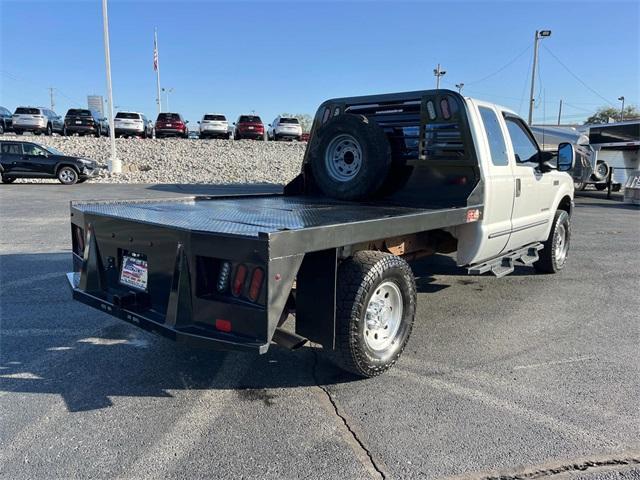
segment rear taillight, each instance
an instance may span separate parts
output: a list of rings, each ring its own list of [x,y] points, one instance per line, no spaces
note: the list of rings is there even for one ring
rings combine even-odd
[[[76,225],[72,225],[72,248],[74,253],[82,258],[84,251],[84,230]]]
[[[256,302],[259,298],[262,287],[264,276],[264,271],[258,267],[254,269],[251,280],[247,297],[253,302]]]
[[[240,264],[236,267],[232,283],[231,292],[233,296],[238,297],[242,294],[248,271],[247,267],[243,264]]]
[[[230,262],[224,261],[221,266],[216,287],[219,293],[223,293],[228,290],[230,276],[231,272],[231,266]]]
[[[216,329],[217,329],[224,332],[231,332],[232,328],[231,322],[227,320],[223,319],[216,319],[215,321],[215,325]]]

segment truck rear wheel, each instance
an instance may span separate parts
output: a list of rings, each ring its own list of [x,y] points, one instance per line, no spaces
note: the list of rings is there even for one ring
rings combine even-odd
[[[538,261],[534,263],[534,267],[538,272],[545,273],[556,273],[563,269],[567,260],[571,234],[569,214],[563,210],[558,210],[555,215],[553,224],[548,238],[544,243],[543,249],[540,252]]]
[[[310,165],[317,184],[326,195],[345,200],[364,199],[375,195],[386,180],[391,163],[391,148],[388,140],[382,129],[362,115],[344,114],[333,118],[319,129],[310,151]]]
[[[336,312],[336,350],[332,353],[334,362],[341,368],[357,375],[365,377],[372,377],[380,374],[388,369],[398,360],[409,338],[413,325],[416,307],[416,289],[413,274],[408,264],[403,259],[387,253],[372,251],[360,251],[342,263],[339,268],[338,277]]]

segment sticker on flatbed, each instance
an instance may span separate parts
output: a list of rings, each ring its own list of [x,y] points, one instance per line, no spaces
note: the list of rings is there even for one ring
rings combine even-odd
[[[122,268],[120,278],[120,283],[140,290],[147,290],[148,272],[148,265],[146,260],[141,259],[128,256],[123,256]]]
[[[479,220],[480,218],[480,210],[478,209],[471,209],[467,211],[466,220],[467,223],[471,222],[475,222]]]

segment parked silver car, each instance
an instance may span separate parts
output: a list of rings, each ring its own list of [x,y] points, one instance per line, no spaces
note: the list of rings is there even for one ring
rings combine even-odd
[[[229,139],[231,136],[227,119],[224,114],[214,114],[208,113],[203,115],[202,119],[198,122],[199,126],[199,136],[201,139],[208,138],[220,138]]]
[[[117,113],[114,119],[114,132],[117,137],[122,136],[138,136],[144,138],[151,138],[153,135],[153,122],[147,118],[144,114],[137,112],[117,112]]]
[[[44,133],[46,135],[51,135],[53,132],[62,134],[64,129],[64,119],[52,110],[39,107],[17,107],[12,117],[12,127],[14,132],[18,135],[20,135],[27,130],[36,134]]]
[[[296,140],[300,141],[302,134],[302,128],[298,119],[294,117],[285,117],[277,116],[269,126],[267,133],[269,140],[273,140],[276,141],[282,139]]]

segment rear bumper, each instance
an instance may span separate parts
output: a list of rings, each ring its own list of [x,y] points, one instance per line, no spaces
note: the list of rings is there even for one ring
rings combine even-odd
[[[173,341],[191,346],[216,350],[242,350],[262,354],[267,352],[270,344],[264,344],[235,340],[230,335],[222,333],[214,334],[191,326],[184,329],[176,328],[152,319],[138,312],[115,305],[112,298],[104,298],[92,295],[78,289],[80,274],[75,272],[70,272],[66,274],[69,285],[72,291],[73,299],[152,333],[158,334]]]
[[[14,123],[11,128],[16,130],[23,131],[45,131],[46,129],[46,125],[36,124],[19,123],[17,124]]]
[[[236,133],[236,137],[246,138],[257,139],[265,137],[263,132],[249,131],[239,131]]]
[[[93,133],[96,131],[96,127],[92,125],[79,125],[69,124],[65,126],[68,133]]]
[[[138,127],[136,126],[128,127],[118,126],[120,127],[115,127],[114,130],[115,134],[143,134],[145,130],[144,127]]]
[[[184,130],[170,129],[160,129],[156,128],[155,132],[157,137],[158,135],[165,136],[182,136],[186,133],[185,132]]]

